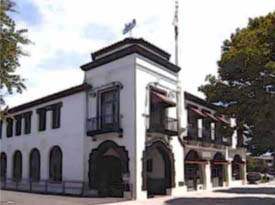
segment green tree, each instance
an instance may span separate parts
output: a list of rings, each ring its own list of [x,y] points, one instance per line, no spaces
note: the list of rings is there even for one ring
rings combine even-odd
[[[206,83],[199,88],[206,96],[207,100],[212,103],[216,103],[221,106],[219,111],[228,115],[236,118],[238,122],[237,128],[244,130],[245,135],[249,138],[248,147],[252,153],[257,155],[269,151],[275,151],[275,95],[272,91],[275,87],[275,11],[263,17],[259,17],[254,19],[249,19],[248,27],[241,29],[237,29],[235,33],[231,35],[230,40],[225,40],[223,44],[221,57],[218,63],[218,76],[210,75],[206,76]]]
[[[17,68],[20,66],[19,59],[21,56],[25,56],[28,54],[23,50],[22,46],[31,43],[29,39],[24,35],[28,31],[25,29],[21,29],[17,30],[15,21],[8,15],[15,11],[15,6],[16,6],[14,2],[9,0],[0,0],[0,29],[1,34],[0,43],[0,58],[1,62],[0,73],[0,106],[5,104],[4,97],[13,93],[14,91],[20,93],[25,89],[24,80],[16,72]]]

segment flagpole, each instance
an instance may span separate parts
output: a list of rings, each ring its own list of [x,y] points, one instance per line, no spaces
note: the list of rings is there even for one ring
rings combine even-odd
[[[181,116],[182,114],[181,109],[183,105],[181,100],[182,98],[182,90],[180,81],[179,77],[179,73],[178,72],[177,79],[177,95],[176,93],[177,99],[177,108],[176,106],[177,112],[177,116],[178,124],[177,122],[178,130],[178,139],[182,146],[185,146],[181,137],[183,133],[181,127]],[[179,66],[179,56],[178,47],[178,33],[179,35],[178,28],[178,15],[179,5],[178,0],[175,0],[175,12],[173,24],[174,28],[175,40],[175,65]]]

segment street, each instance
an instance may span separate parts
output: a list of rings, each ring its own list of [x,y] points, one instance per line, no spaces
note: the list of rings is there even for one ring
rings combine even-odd
[[[275,205],[275,182],[267,184],[253,185],[248,185],[241,187],[232,188],[215,190],[212,192],[208,191],[198,192],[190,192],[183,196],[175,198],[167,196],[165,197],[158,197],[146,200],[140,201],[122,201],[118,198],[93,198],[60,196],[52,195],[45,195],[28,193],[8,191],[1,191],[1,205],[13,204],[16,205],[28,205],[32,204],[47,205],[91,205],[98,204],[121,205],[158,205],[162,204],[169,205],[230,205]]]

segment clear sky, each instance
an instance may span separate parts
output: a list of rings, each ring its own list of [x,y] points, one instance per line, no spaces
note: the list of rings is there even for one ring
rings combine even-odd
[[[30,57],[20,58],[21,66],[18,71],[26,80],[27,89],[22,95],[18,94],[11,96],[6,101],[11,107],[78,84],[83,83],[83,73],[78,67],[90,61],[90,53],[102,47],[123,39],[122,30],[125,24],[135,17],[137,21],[137,27],[133,30],[134,37],[142,37],[172,54],[172,62],[174,58],[174,37],[172,24],[174,13],[174,0],[72,0],[16,0],[18,13],[14,15],[19,28],[25,28],[29,30],[28,37],[35,43],[24,48],[30,53]],[[185,90],[198,95],[203,96],[197,90],[198,86],[204,83],[205,76],[210,73],[214,74],[218,71],[216,63],[220,55],[222,42],[229,37],[236,28],[246,26],[249,17],[264,15],[275,10],[275,0],[179,0],[180,64],[182,68],[181,78]]]

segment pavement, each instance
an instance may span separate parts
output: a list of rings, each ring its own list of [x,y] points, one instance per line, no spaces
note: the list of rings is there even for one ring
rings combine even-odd
[[[235,187],[227,189],[217,189],[213,191],[209,191],[191,192],[185,193],[180,197],[173,197],[169,196],[161,197],[157,197],[145,200],[131,201],[120,201],[123,199],[115,198],[101,198],[79,197],[73,197],[52,195],[48,195],[29,193],[18,192],[8,191],[1,191],[0,200],[2,205],[97,205],[101,204],[110,205],[275,205],[275,181],[267,184],[253,185],[248,185],[240,187]]]

